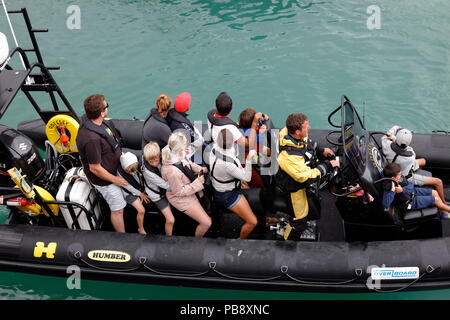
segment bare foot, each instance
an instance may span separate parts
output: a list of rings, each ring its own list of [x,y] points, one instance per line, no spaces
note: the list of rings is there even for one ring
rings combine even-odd
[[[139,227],[138,232],[138,233],[143,235],[147,235],[147,232],[146,234],[145,229],[142,228],[141,230]]]

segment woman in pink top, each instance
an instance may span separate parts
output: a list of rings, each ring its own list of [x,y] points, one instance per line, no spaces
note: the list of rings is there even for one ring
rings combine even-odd
[[[167,146],[162,151],[162,159],[163,165],[161,169],[161,175],[163,179],[167,180],[171,189],[167,191],[166,196],[172,206],[188,215],[199,223],[195,232],[195,237],[202,237],[207,232],[211,225],[211,219],[204,210],[199,201],[196,194],[202,195],[203,185],[205,181],[204,176],[199,174],[207,172],[207,169],[200,166],[190,161],[186,160],[186,156],[187,140],[183,133],[179,132],[174,132],[169,138]],[[176,166],[181,166],[192,175],[191,179]],[[196,179],[194,175],[199,175]]]

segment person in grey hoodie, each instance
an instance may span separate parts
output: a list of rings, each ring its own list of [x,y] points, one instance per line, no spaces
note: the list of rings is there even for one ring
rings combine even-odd
[[[175,220],[168,201],[165,195],[166,191],[170,189],[169,183],[161,177],[160,168],[161,170],[160,159],[161,155],[159,145],[155,142],[151,141],[144,147],[143,154],[142,168],[145,184],[145,190],[151,200],[157,207],[165,217],[165,233],[168,237],[172,235]]]
[[[152,109],[147,117],[144,122],[142,133],[142,140],[141,144],[142,150],[148,142],[153,141],[157,142],[161,150],[167,145],[168,139],[172,131],[166,119],[168,113],[171,106],[171,97],[165,94],[161,94],[156,100],[156,107]]]
[[[418,170],[426,165],[426,159],[422,158],[416,158],[416,154],[414,150],[410,145],[412,140],[412,132],[405,128],[396,125],[387,131],[387,133],[381,139],[383,152],[388,162],[392,163],[396,163],[400,165],[402,171],[402,175],[411,183],[418,186],[430,185],[434,187],[443,203],[446,203],[442,180],[438,178],[421,175]]]

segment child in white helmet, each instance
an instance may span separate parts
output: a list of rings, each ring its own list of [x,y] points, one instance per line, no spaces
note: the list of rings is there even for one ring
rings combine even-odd
[[[140,171],[140,165],[136,155],[130,152],[126,152],[121,154],[120,161],[121,167],[119,167],[118,174],[124,178],[129,184],[121,188],[122,189],[126,202],[134,207],[137,211],[137,217],[138,233],[145,235],[144,223],[145,209],[142,202],[146,203],[150,201],[145,191],[142,174]]]
[[[416,158],[416,154],[414,150],[410,145],[412,140],[412,132],[405,128],[396,125],[387,131],[387,135],[383,136],[381,140],[382,144],[383,152],[388,162],[392,163],[393,162],[399,164],[402,171],[402,175],[406,177],[407,180],[417,186],[430,185],[434,187],[443,203],[446,203],[444,193],[443,184],[441,179],[433,177],[425,176],[415,173],[420,167],[424,167],[426,163],[426,159],[422,158]]]

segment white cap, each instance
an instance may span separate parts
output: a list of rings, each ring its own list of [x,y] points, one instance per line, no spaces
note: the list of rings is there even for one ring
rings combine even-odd
[[[137,156],[134,153],[130,152],[126,152],[121,155],[120,160],[121,165],[124,169],[137,162],[138,162]]]
[[[410,130],[402,128],[403,129],[398,130],[396,134],[396,138],[395,140],[396,144],[402,147],[406,147],[409,146],[412,140],[412,134]]]

